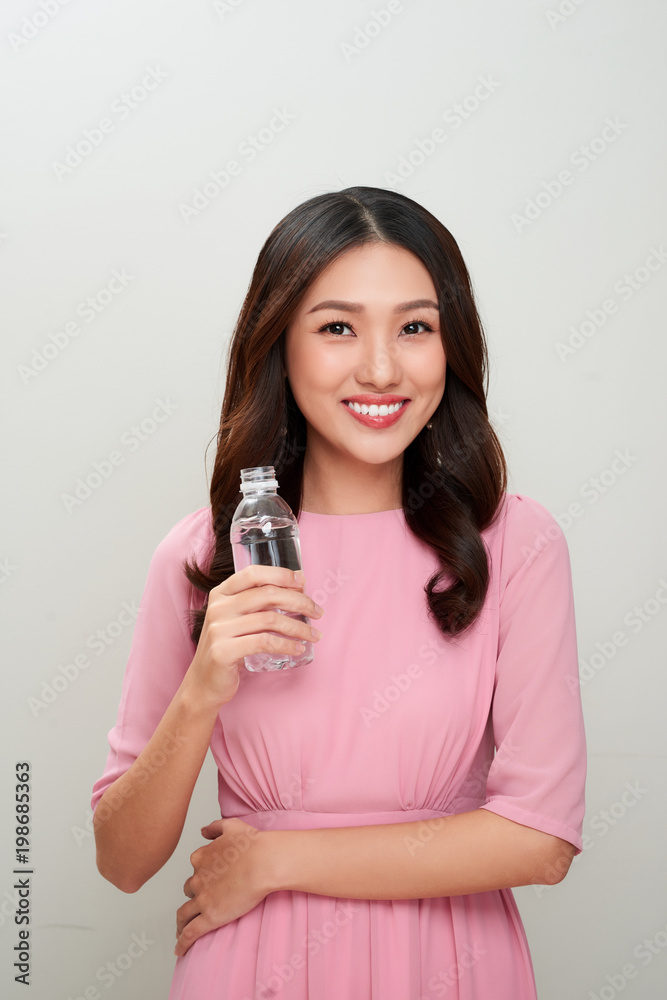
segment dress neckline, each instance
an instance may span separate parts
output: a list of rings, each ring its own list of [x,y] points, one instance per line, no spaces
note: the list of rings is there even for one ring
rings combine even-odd
[[[369,512],[349,514],[333,514],[314,512],[304,510],[300,510],[299,517],[303,515],[310,517],[333,518],[356,518],[377,516],[392,513],[403,512],[402,506],[401,508],[382,510],[384,511]]]

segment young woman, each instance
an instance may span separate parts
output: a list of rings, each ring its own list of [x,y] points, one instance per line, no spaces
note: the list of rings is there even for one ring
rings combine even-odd
[[[535,1000],[536,991],[528,944],[510,887],[561,882],[581,845],[586,764],[570,561],[564,536],[555,518],[535,499],[507,492],[503,453],[487,417],[487,350],[466,267],[453,236],[432,214],[406,196],[378,188],[356,187],[311,198],[287,214],[263,245],[232,340],[209,506],[186,516],[159,543],[149,569],[105,771],[92,790],[98,869],[116,887],[134,893],[166,863],[179,841],[195,783],[209,745],[218,766],[220,816],[204,828],[177,916],[177,960],[169,1000],[261,1000],[278,995],[285,1000],[415,1000],[445,996],[468,1000]],[[283,567],[251,566],[235,574],[228,535],[239,499],[240,468],[273,464],[283,497],[298,517],[305,581]],[[242,657],[265,651],[298,652],[302,640],[314,640],[314,661],[292,670],[250,674]],[[306,615],[322,632],[280,613],[275,608]]]

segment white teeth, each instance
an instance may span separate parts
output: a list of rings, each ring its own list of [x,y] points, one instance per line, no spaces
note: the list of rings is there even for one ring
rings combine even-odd
[[[384,416],[392,414],[396,412],[404,405],[406,400],[390,405],[383,404],[379,406],[375,404],[370,405],[353,402],[346,402],[349,408],[360,414],[375,416]]]

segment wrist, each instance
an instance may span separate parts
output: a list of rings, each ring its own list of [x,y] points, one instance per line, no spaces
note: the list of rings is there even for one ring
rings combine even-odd
[[[294,831],[284,830],[266,830],[261,832],[259,840],[259,849],[260,855],[259,874],[262,892],[266,894],[288,888],[290,880],[290,867],[292,856],[291,849]]]
[[[188,719],[196,723],[213,726],[220,710],[221,706],[210,701],[201,687],[190,675],[186,674],[178,692],[178,698],[181,710]]]

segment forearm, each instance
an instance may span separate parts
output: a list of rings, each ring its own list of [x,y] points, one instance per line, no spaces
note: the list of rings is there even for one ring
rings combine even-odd
[[[403,899],[461,895],[535,883],[552,884],[564,878],[574,853],[574,847],[565,841],[503,818],[485,809],[430,820],[373,826],[270,832],[268,872],[272,890],[287,889],[344,898],[381,899]]]
[[[126,892],[135,892],[164,865],[174,851],[181,834],[194,787],[204,761],[217,715],[217,709],[202,706],[192,691],[186,675],[153,735],[130,768],[105,791],[94,812],[93,823],[97,852],[97,867],[104,877]]]

